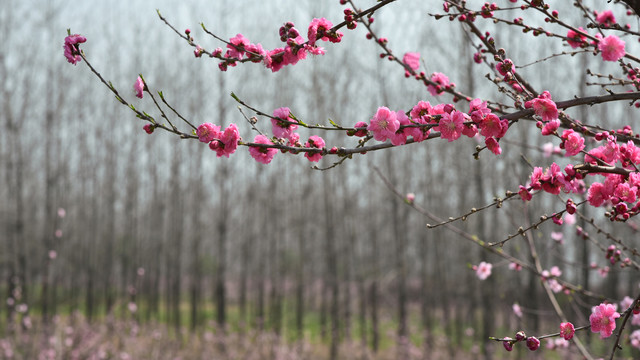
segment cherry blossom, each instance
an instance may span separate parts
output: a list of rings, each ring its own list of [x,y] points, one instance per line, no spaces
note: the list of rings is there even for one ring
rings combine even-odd
[[[616,327],[615,319],[619,318],[620,314],[616,311],[616,307],[611,304],[602,303],[594,308],[589,318],[590,323],[592,332],[600,333],[600,337],[603,339],[611,336],[613,331]]]

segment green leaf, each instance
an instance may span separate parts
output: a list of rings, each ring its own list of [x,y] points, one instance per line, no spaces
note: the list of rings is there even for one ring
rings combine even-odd
[[[330,118],[328,119],[331,125],[337,128],[340,128],[340,126],[331,119]]]

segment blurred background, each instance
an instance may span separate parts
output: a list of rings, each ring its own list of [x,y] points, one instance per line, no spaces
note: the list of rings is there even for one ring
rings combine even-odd
[[[120,105],[84,64],[68,65],[61,48],[68,29],[88,38],[81,47],[94,67],[134,106],[160,118],[150,98],[136,99],[132,85],[140,72],[153,92],[162,91],[170,104],[193,123],[237,124],[244,140],[255,136],[230,94],[267,113],[285,105],[305,123],[329,125],[328,118],[348,127],[371,118],[379,106],[408,111],[421,99],[435,104],[452,101],[448,94],[434,99],[419,82],[405,78],[401,66],[378,57],[380,49],[365,37],[366,29],[346,30],[341,44],[326,44],[326,56],[313,56],[274,74],[259,64],[245,64],[221,73],[214,59],[193,57],[193,49],[158,19],[156,8],[180,31],[190,28],[195,41],[209,51],[224,45],[202,32],[200,23],[225,40],[240,33],[269,50],[279,46],[278,28],[291,20],[303,34],[313,17],[326,17],[335,24],[343,20],[343,7],[337,1],[126,1],[88,2],[3,0],[0,4],[0,108],[0,357],[21,359],[148,358],[345,358],[571,358],[575,345],[531,353],[522,345],[509,354],[487,337],[511,336],[520,329],[532,334],[556,333],[558,321],[536,275],[509,270],[510,264],[442,227],[427,231],[429,221],[390,192],[376,172],[376,168],[403,193],[415,193],[416,203],[446,219],[481,206],[527,182],[532,169],[523,158],[539,167],[567,161],[545,152],[546,139],[527,121],[516,124],[502,143],[503,154],[496,157],[485,151],[474,161],[476,140],[466,138],[451,144],[440,139],[357,156],[332,170],[318,171],[302,155],[278,154],[270,165],[257,164],[242,146],[230,159],[219,158],[204,144],[160,131],[147,135],[132,111]],[[511,104],[485,76],[491,69],[473,62],[474,50],[458,22],[436,21],[427,13],[442,12],[442,2],[401,0],[376,12],[374,28],[399,57],[406,52],[421,52],[423,72],[444,72],[463,94]],[[608,266],[598,244],[610,245],[603,236],[590,243],[575,235],[577,224],[594,234],[598,231],[577,217],[577,223],[560,227],[546,222],[532,234],[544,269],[558,265],[563,278],[616,302],[638,290],[638,274]],[[556,101],[604,93],[599,87],[586,87],[585,68],[606,73],[615,70],[589,54],[554,58],[516,70],[539,90],[550,90]],[[501,209],[491,208],[454,225],[486,241],[500,241],[541,216],[564,209],[562,201],[545,193],[524,206],[520,200],[506,202]],[[478,19],[518,66],[571,49],[557,40],[534,38]],[[622,103],[569,110],[573,117],[605,127],[620,127],[638,114]],[[560,292],[558,300],[576,326],[585,325],[592,306],[603,300]],[[355,147],[357,140],[340,134],[302,131],[301,140],[317,133],[331,146]],[[504,251],[531,263],[531,247],[518,237],[505,244]],[[610,347],[585,332],[577,334],[597,353],[608,354]],[[483,261],[493,263],[492,276],[481,282],[471,268]],[[615,236],[637,243],[636,227],[617,224]],[[604,230],[611,225],[593,209],[583,215],[596,217]],[[558,2],[560,14],[575,13],[569,2]],[[256,126],[269,132],[271,122],[263,117]],[[638,22],[615,9],[621,21]],[[579,13],[565,20],[581,26]],[[319,166],[330,166],[334,158],[327,158]],[[375,2],[358,2],[364,10]],[[640,356],[626,348],[625,356]]]

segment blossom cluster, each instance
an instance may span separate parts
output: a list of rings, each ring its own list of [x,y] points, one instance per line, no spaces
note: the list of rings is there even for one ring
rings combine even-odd
[[[529,350],[534,351],[540,347],[540,343],[539,339],[534,336],[526,336],[525,331],[518,331],[513,339],[509,337],[503,339],[503,345],[506,351],[513,351],[513,344],[520,342],[524,342]]]
[[[628,174],[612,173],[600,173],[605,179],[601,182],[595,182],[589,187],[587,199],[592,206],[597,207],[605,205],[610,205],[614,208],[610,214],[610,220],[625,221],[640,211],[640,203],[637,196],[638,188],[640,184],[640,173],[636,170],[640,160],[640,149],[630,140],[625,144],[618,144],[616,137],[605,132],[596,135],[596,139],[604,143],[585,154],[585,163],[593,165],[604,165],[608,167],[620,165],[621,169],[628,171]]]
[[[200,141],[203,142],[208,143],[211,150],[215,151],[218,157],[224,156],[228,158],[230,154],[232,154],[236,151],[238,143],[241,139],[236,125],[232,123],[223,131],[221,131],[221,127],[210,123],[203,123],[197,129],[196,133]]]
[[[265,50],[261,44],[253,44],[240,33],[230,39],[226,46],[226,52],[221,48],[217,48],[210,55],[223,61],[219,63],[220,70],[226,71],[229,66],[234,67],[240,61],[244,60],[258,63],[262,62],[264,66],[275,73],[287,65],[295,65],[298,61],[306,59],[308,53],[315,55],[323,55],[326,51],[317,45],[319,41],[337,43],[341,41],[343,34],[337,31],[332,31],[333,25],[330,21],[324,18],[314,18],[308,28],[306,41],[291,21],[286,23],[279,29],[280,40],[286,45],[270,50]],[[199,58],[205,50],[197,46],[194,55]]]
[[[392,111],[386,107],[380,107],[367,126],[366,123],[360,122],[354,125],[358,130],[366,125],[368,130],[372,133],[375,140],[382,141],[390,140],[392,144],[396,146],[406,144],[408,137],[411,136],[414,142],[421,142],[429,137],[431,129],[439,131],[442,138],[450,142],[458,139],[463,135],[473,138],[479,134],[485,138],[485,143],[488,149],[497,155],[501,153],[501,149],[497,140],[504,136],[509,126],[508,121],[499,117],[491,112],[486,102],[479,99],[475,99],[470,102],[469,112],[458,111],[453,104],[440,104],[433,106],[428,101],[421,101],[412,108],[408,115],[403,111]],[[361,137],[367,133],[360,133]]]

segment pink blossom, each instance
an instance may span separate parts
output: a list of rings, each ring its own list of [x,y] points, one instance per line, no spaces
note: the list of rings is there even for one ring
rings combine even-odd
[[[524,202],[529,201],[532,199],[532,195],[528,190],[528,189],[521,185],[519,187],[519,192],[518,192]]]
[[[48,255],[51,260],[55,260],[57,257],[57,252],[54,250],[50,250],[48,253]]]
[[[294,130],[298,129],[298,125],[289,122],[298,122],[292,118],[290,110],[288,107],[280,107],[282,108],[275,109],[272,116],[278,119],[271,119],[272,125],[272,131],[274,135],[279,138],[289,139],[292,135]]]
[[[564,131],[562,135],[562,139],[564,140],[565,156],[571,156],[576,155],[585,148],[584,139],[581,135],[570,129]]]
[[[497,140],[493,137],[489,137],[485,139],[485,144],[490,151],[496,155],[500,155],[502,151],[500,146]]]
[[[375,139],[379,141],[385,141],[388,139],[393,137],[399,128],[400,124],[396,116],[396,113],[391,111],[386,107],[379,107],[374,117],[370,121],[368,128],[368,130],[372,132]]]
[[[539,190],[543,187],[540,181],[541,180],[543,175],[543,171],[541,167],[534,167],[534,169],[530,177],[530,187],[534,190]]]
[[[523,314],[522,310],[519,304],[515,303],[512,305],[512,309],[514,313],[518,318],[522,318]]]
[[[554,277],[558,277],[561,276],[562,272],[559,268],[558,266],[554,266],[549,270],[549,274]]]
[[[264,58],[264,62],[265,66],[273,72],[279,71],[285,65],[284,60],[284,56],[285,48],[277,48],[268,52]]]
[[[561,244],[562,244],[563,240],[563,233],[561,232],[551,232],[551,239]]]
[[[58,208],[57,213],[58,217],[63,218],[66,216],[66,210],[63,208]]]
[[[611,304],[602,303],[594,308],[589,318],[590,323],[592,332],[599,332],[601,339],[607,338],[611,336],[613,331],[616,327],[615,319],[619,318],[620,314],[616,311],[616,307]]]
[[[437,87],[433,85],[428,85],[427,89],[432,96],[436,96],[441,94],[445,88],[449,86],[449,80],[447,76],[441,73],[437,72],[436,72],[431,75],[431,81],[438,84],[438,86]]]
[[[515,67],[511,59],[504,59],[506,60],[500,62],[496,64],[496,69],[501,75],[505,76],[510,73],[515,73]]]
[[[328,20],[324,18],[314,18],[309,26],[308,31],[308,42],[310,46],[314,46],[317,40],[336,42],[340,42],[343,33],[338,32],[334,35],[329,33],[329,31],[334,25]]]
[[[419,101],[412,109],[410,112],[410,116],[413,123],[424,125],[428,124],[432,121],[430,115],[432,108],[429,102]],[[430,128],[426,127],[417,127],[404,130],[408,130],[408,134],[412,136],[414,141],[420,142],[428,138],[430,132]]]
[[[631,307],[634,303],[634,299],[628,296],[625,296],[623,300],[620,302],[620,306],[622,310],[625,310]]]
[[[61,238],[63,234],[62,230],[61,229],[57,229],[55,232],[55,234],[54,234],[56,238]]]
[[[540,345],[540,341],[535,337],[531,336],[526,339],[526,344],[529,349],[529,350],[534,351],[538,349]]]
[[[624,182],[626,183],[621,183],[617,185],[613,194],[621,200],[630,203],[635,203],[636,199],[637,188],[635,186],[631,187],[628,183]]]
[[[575,31],[570,29],[567,34],[567,38],[570,40],[567,40],[568,44],[573,48],[577,48],[581,46],[586,40],[586,36],[579,33]],[[577,28],[580,32],[585,33],[585,30],[581,27]]]
[[[602,268],[597,269],[600,275],[602,278],[606,278],[607,277],[610,270],[609,266],[606,266]]]
[[[311,148],[324,149],[325,143],[323,139],[319,136],[313,135],[309,139],[305,144],[305,148]],[[305,152],[305,156],[309,161],[314,162],[318,162],[322,157],[322,152]]]
[[[416,133],[416,135],[421,136],[422,131],[418,128],[413,128],[410,127],[397,130],[395,134],[390,138],[393,145],[397,146],[406,144],[407,136],[411,134]],[[411,125],[411,121],[403,111],[396,111],[396,118],[398,121],[400,126],[406,126]]]
[[[487,137],[494,137],[499,138],[503,136],[506,131],[508,127],[508,121],[500,119],[497,115],[490,113],[483,118],[480,123],[480,135]]]
[[[603,60],[608,61],[617,61],[625,55],[625,42],[614,35],[610,35],[598,42],[598,48],[601,52]]]
[[[561,335],[563,339],[568,340],[572,339],[574,335],[575,331],[574,325],[570,322],[564,322],[560,324],[560,335]]]
[[[204,49],[198,45],[196,45],[196,49],[194,51],[194,55],[196,58],[200,58],[202,55],[204,51]]]
[[[229,40],[230,44],[225,45],[229,49],[225,55],[225,57],[230,58],[241,59],[245,51],[245,47],[249,45],[250,41],[241,34],[237,34],[237,35]]]
[[[412,204],[414,202],[415,198],[415,194],[413,193],[407,193],[405,197],[406,201],[410,204]]]
[[[630,342],[631,346],[636,347],[634,348],[640,349],[640,329],[633,331],[630,336]]]
[[[217,157],[221,157],[224,156],[228,158],[230,154],[232,154],[236,151],[238,144],[239,139],[240,141],[239,130],[235,124],[231,123],[220,135],[219,139],[211,141],[209,145],[212,150],[216,151]]]
[[[506,351],[510,351],[509,352],[513,350],[513,339],[506,337],[503,342],[503,345]],[[448,3],[443,3],[446,4]]]
[[[450,142],[456,140],[461,136],[463,129],[465,121],[469,120],[469,116],[466,114],[455,110],[450,113],[445,113],[443,114],[434,130],[440,131],[442,138],[446,139]]]
[[[555,279],[551,279],[547,281],[547,283],[551,291],[555,292],[553,293],[558,293],[562,291],[565,288]]]
[[[609,197],[605,195],[604,190],[604,185],[601,183],[593,183],[589,188],[587,198],[588,201],[592,206],[597,207],[601,206]]]
[[[272,160],[278,150],[274,148],[260,147],[254,146],[250,146],[249,151],[251,155],[254,159],[260,163],[265,164],[269,164]],[[261,144],[274,144],[264,135],[257,135],[254,139],[254,143]]]
[[[260,62],[267,53],[263,48],[261,44],[257,43],[259,44],[250,44],[245,47],[246,53],[247,58],[252,60],[251,61],[255,63]]]
[[[200,141],[203,142],[208,143],[220,137],[220,126],[214,125],[210,123],[202,123],[197,129],[196,133]]]
[[[418,53],[410,52],[406,52],[403,58],[403,63],[409,66],[414,71],[418,69],[420,65],[420,54]]]
[[[534,98],[530,103],[536,115],[540,116],[544,122],[554,120],[558,118],[558,112],[557,107],[554,101],[550,98],[542,97]]]
[[[75,65],[83,59],[80,55],[78,44],[86,42],[86,38],[78,34],[68,35],[70,36],[65,37],[65,42],[63,46],[64,50],[64,55],[69,63]]]
[[[541,133],[543,136],[547,136],[555,133],[555,132],[559,127],[560,123],[561,122],[557,119],[547,122],[543,127]]]
[[[599,24],[603,25],[607,25],[610,26],[616,23],[616,20],[614,15],[612,11],[610,10],[606,10],[599,13],[596,13],[596,20]]]
[[[138,98],[143,98],[143,92],[145,88],[145,84],[142,78],[139,76],[136,80],[134,84],[134,89],[135,93]]]
[[[143,127],[143,128],[147,134],[152,134],[154,132],[155,128],[155,126],[151,124],[145,124]]]
[[[357,130],[352,134],[355,136],[359,137],[363,137],[367,135],[367,127],[368,127],[367,123],[363,121],[358,121],[354,126],[354,128]]]
[[[293,65],[297,64],[301,60],[306,59],[306,53],[307,55],[306,49],[302,47],[298,47],[287,45],[285,48],[283,56],[283,65]],[[288,41],[297,44],[296,40],[291,39]],[[300,36],[298,41],[302,42],[304,40]]]
[[[493,264],[482,261],[477,267],[476,272],[477,277],[481,280],[486,280],[491,274],[492,269],[492,265]]]

